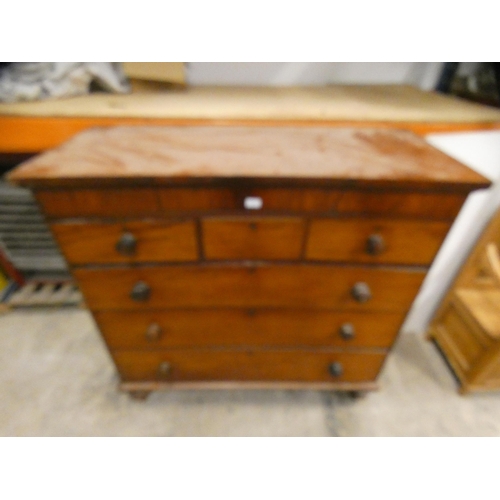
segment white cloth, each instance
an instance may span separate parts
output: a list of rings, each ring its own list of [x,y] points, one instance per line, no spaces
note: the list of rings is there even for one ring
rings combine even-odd
[[[0,70],[0,101],[8,102],[42,100],[41,99],[75,96],[89,93],[93,82],[100,88],[107,91],[119,93],[125,93],[130,92],[130,87],[121,67],[121,63],[101,62],[30,62],[28,63],[13,63]]]

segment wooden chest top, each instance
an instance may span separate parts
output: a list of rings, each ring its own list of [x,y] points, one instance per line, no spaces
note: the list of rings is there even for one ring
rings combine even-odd
[[[422,189],[426,188],[465,191],[486,187],[489,183],[485,178],[426,143],[423,139],[407,131],[375,129],[348,129],[281,127],[209,127],[123,127],[87,130],[58,148],[42,154],[20,166],[8,176],[11,182],[32,186],[56,187],[87,184],[140,183],[183,185],[196,183],[200,184],[244,178],[269,182],[286,180],[290,184],[311,184],[328,186],[385,185]]]

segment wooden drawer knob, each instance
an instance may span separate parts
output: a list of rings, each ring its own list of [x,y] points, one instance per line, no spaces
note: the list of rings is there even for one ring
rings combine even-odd
[[[339,362],[334,362],[329,364],[329,373],[334,377],[338,377],[342,376],[344,371],[343,368],[342,364]]]
[[[381,254],[385,249],[385,242],[382,236],[378,234],[373,234],[368,237],[366,244],[366,251],[369,255],[373,255],[373,256]]]
[[[150,287],[146,282],[140,281],[134,285],[130,294],[131,299],[135,301],[141,302],[146,301],[149,299],[151,291]]]
[[[363,282],[358,282],[351,288],[351,293],[355,300],[360,303],[364,303],[368,301],[372,298],[371,290],[367,284]]]
[[[160,325],[157,323],[151,323],[147,328],[145,334],[145,336],[146,340],[150,341],[150,342],[159,340],[162,334],[162,330]]]
[[[340,326],[339,331],[339,333],[341,337],[345,340],[350,340],[354,338],[355,336],[355,330],[354,326],[350,323],[344,323]]]
[[[115,246],[116,251],[122,255],[127,256],[131,256],[136,253],[137,239],[133,234],[129,232],[124,232],[121,236]]]
[[[157,372],[159,377],[163,378],[167,377],[172,374],[171,373],[171,365],[170,363],[165,361],[166,362],[161,362],[158,367],[158,371]]]

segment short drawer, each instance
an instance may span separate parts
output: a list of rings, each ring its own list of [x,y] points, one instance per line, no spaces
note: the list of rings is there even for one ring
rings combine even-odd
[[[146,311],[95,311],[94,317],[108,345],[113,349],[160,349],[171,348],[256,346],[319,347],[366,348],[387,348],[391,346],[404,318],[404,313],[348,313],[324,311],[275,310],[259,309],[233,309],[199,310]]]
[[[315,260],[372,263],[429,265],[440,247],[451,225],[447,222],[433,221],[347,218],[345,219],[316,219],[311,221],[305,255],[306,259]]]
[[[123,381],[263,381],[332,382],[366,382],[375,380],[382,366],[385,353],[348,353],[333,350],[325,351],[313,350],[309,351],[287,350],[252,351],[236,350],[207,350],[198,350],[142,351],[113,351],[112,355]]]
[[[245,218],[207,218],[202,221],[203,246],[206,259],[239,259],[296,260],[300,258],[304,235],[304,221],[299,218]]]
[[[245,307],[254,308],[263,307],[274,308],[279,307],[313,309],[341,309],[389,311],[404,311],[409,307],[421,284],[425,274],[422,270],[406,271],[387,268],[365,268],[344,266],[290,265],[263,265],[241,266],[229,265],[192,265],[137,267],[126,269],[75,269],[74,273],[89,307],[96,310],[115,309],[134,309],[192,307]]]
[[[135,221],[120,223],[55,223],[50,226],[68,262],[72,264],[103,263],[120,263],[178,261],[197,261],[198,255],[195,225],[193,221],[165,221],[159,222]]]

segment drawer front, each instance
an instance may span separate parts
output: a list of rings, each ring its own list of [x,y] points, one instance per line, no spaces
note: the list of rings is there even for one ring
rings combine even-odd
[[[337,206],[337,212],[345,214],[351,213],[357,214],[410,217],[453,221],[458,214],[468,194],[445,193],[439,192],[408,192],[351,190],[343,192],[339,198]]]
[[[271,212],[306,212],[325,211],[330,212],[335,210],[341,194],[341,190],[331,189],[307,188],[287,188],[271,187],[265,188],[248,186],[247,181],[236,187],[220,188],[162,188],[158,190],[161,209],[166,212],[173,211],[195,210],[196,211],[227,210],[250,213]]]
[[[391,346],[404,317],[404,313],[349,313],[320,311],[314,312],[292,310],[288,311],[257,309],[229,309],[225,310],[123,311],[96,311],[94,317],[108,345],[113,349],[154,349],[204,347],[265,346],[287,346],[359,348],[387,348]]]
[[[112,355],[123,381],[220,381],[242,381],[357,382],[374,381],[380,371],[384,358],[384,354],[374,353],[347,353],[339,351],[298,351],[294,350],[282,351],[253,351],[173,350],[168,351],[113,351]]]
[[[353,309],[387,311],[405,311],[409,307],[424,278],[424,271],[402,271],[390,269],[303,265],[256,266],[206,265],[202,266],[180,265],[176,266],[121,269],[76,269],[74,273],[89,307],[95,310],[194,307],[284,307],[320,309]]]
[[[205,258],[210,260],[237,259],[296,260],[300,259],[304,236],[304,221],[299,218],[272,218],[240,217],[238,218],[210,218],[202,220],[203,244]]]
[[[72,224],[68,223],[52,224],[51,228],[68,262],[72,264],[103,263],[123,263],[146,262],[179,261],[193,261],[198,259],[196,229],[193,221],[162,222],[130,221],[131,222],[106,224],[92,223],[80,223]]]
[[[187,212],[225,211],[251,213],[273,212],[294,213],[333,213],[391,216],[445,220],[454,220],[467,196],[463,194],[414,192],[401,192],[397,190],[374,191],[370,190],[343,190],[339,188],[284,188],[272,187],[266,188],[248,186],[242,181],[239,186],[204,188],[157,187],[39,190],[34,194],[48,218],[150,216],[165,214],[177,214]]]
[[[313,260],[400,264],[429,265],[432,261],[447,233],[450,226],[448,222],[408,220],[403,221],[384,219],[317,219],[311,221],[306,249],[306,259]]]
[[[50,218],[85,217],[113,217],[147,215],[174,214],[186,212],[229,211],[246,212],[253,214],[263,212],[287,212],[334,211],[341,193],[339,190],[325,189],[290,188],[252,188],[242,184],[242,187],[206,188],[120,188],[47,190],[39,190],[35,194],[45,214]]]
[[[483,346],[474,333],[474,328],[471,328],[469,323],[465,321],[461,312],[452,301],[443,313],[440,322],[434,325],[437,335],[438,341],[442,343],[445,351],[449,350],[451,354],[450,356],[463,372],[469,371],[485,351]]]
[[[77,189],[55,190],[39,190],[34,193],[37,200],[46,216],[50,218],[85,217],[113,217],[151,215],[160,214],[157,192],[154,188],[111,188],[109,189]]]

